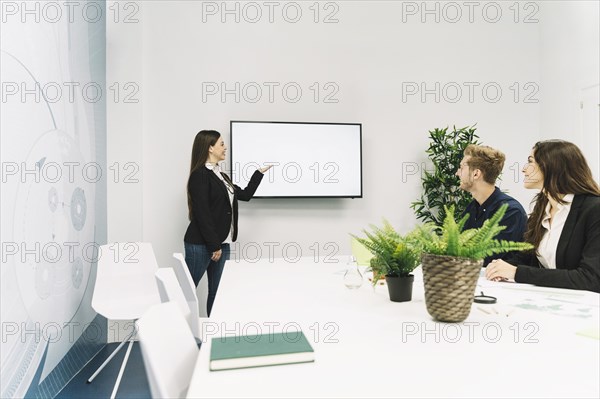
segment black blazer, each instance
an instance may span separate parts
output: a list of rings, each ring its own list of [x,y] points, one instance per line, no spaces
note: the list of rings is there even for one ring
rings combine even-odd
[[[558,243],[556,258],[556,269],[546,269],[541,266],[534,253],[517,255],[513,260],[517,265],[515,281],[521,283],[528,283],[543,286],[584,290],[600,292],[600,197],[591,195],[576,195],[573,201]]]
[[[251,178],[247,187],[243,190],[236,184],[232,204],[230,204],[227,188],[222,180],[211,170],[203,166],[192,172],[188,181],[188,189],[191,197],[192,207],[192,217],[184,238],[185,242],[192,244],[206,245],[208,251],[214,252],[220,249],[222,243],[227,237],[231,228],[233,227],[232,238],[234,242],[237,238],[238,206],[237,200],[248,201],[252,198],[264,175],[259,170],[255,171]],[[226,180],[231,181],[227,175],[222,173]]]

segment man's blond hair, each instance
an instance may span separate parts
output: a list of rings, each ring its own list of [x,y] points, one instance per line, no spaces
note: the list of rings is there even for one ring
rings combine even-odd
[[[466,162],[470,169],[479,169],[483,174],[484,181],[490,184],[495,184],[496,180],[502,171],[505,160],[505,155],[500,151],[488,146],[476,145],[472,144],[467,146],[463,154],[471,158]]]

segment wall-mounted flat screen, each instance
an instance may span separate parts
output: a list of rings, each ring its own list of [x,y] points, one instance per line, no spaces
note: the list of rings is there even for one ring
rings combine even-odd
[[[274,165],[265,175],[255,195],[259,198],[293,198],[306,197],[329,198],[362,198],[362,125],[358,123],[263,122],[246,121],[230,121],[230,160],[232,178],[237,185],[245,187],[256,168],[268,165]]]

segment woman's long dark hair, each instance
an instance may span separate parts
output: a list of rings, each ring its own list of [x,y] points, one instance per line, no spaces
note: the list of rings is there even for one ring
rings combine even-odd
[[[209,148],[215,145],[221,136],[220,133],[214,130],[201,130],[195,137],[192,150],[190,172],[190,176],[196,170],[206,164],[209,153]],[[188,215],[190,222],[193,218],[192,207],[192,201],[189,189],[189,176],[188,179],[187,193],[188,207]]]
[[[582,152],[575,144],[561,140],[548,140],[538,142],[534,145],[533,150],[534,159],[539,166],[544,178],[542,191],[535,196],[534,200],[535,204],[534,209],[528,220],[527,230],[525,234],[525,240],[533,245],[537,249],[543,237],[545,230],[542,225],[546,207],[548,203],[548,196],[562,204],[566,203],[560,195],[575,194],[588,194],[600,196],[600,189],[597,182],[593,178],[592,173]]]

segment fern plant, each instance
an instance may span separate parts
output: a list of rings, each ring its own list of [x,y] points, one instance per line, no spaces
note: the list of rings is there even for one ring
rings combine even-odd
[[[497,253],[528,250],[533,248],[532,244],[521,242],[515,242],[503,240],[497,240],[493,238],[506,227],[499,224],[509,205],[504,203],[490,219],[486,220],[480,228],[463,230],[465,224],[468,219],[469,215],[465,215],[457,222],[454,215],[454,206],[445,207],[445,218],[441,227],[429,222],[416,228],[410,236],[411,244],[416,247],[422,252],[437,255],[443,255],[469,258],[475,260],[479,260]]]
[[[366,237],[365,239],[352,234],[350,235],[367,248],[374,256],[371,260],[371,269],[373,272],[373,285],[382,277],[386,276],[408,276],[419,264],[420,253],[416,247],[410,244],[410,240],[406,237],[402,237],[393,227],[388,221],[384,219],[382,227],[370,225],[372,231],[362,230]]]
[[[455,174],[463,155],[465,148],[470,144],[478,144],[475,126],[465,127],[458,129],[454,126],[452,131],[448,132],[448,127],[441,129],[437,128],[429,132],[430,144],[426,152],[433,167],[433,171],[424,171],[422,179],[423,192],[419,200],[412,203],[411,207],[419,220],[441,226],[446,217],[444,205],[453,205],[463,211],[472,199],[469,193],[459,188],[460,180]]]

